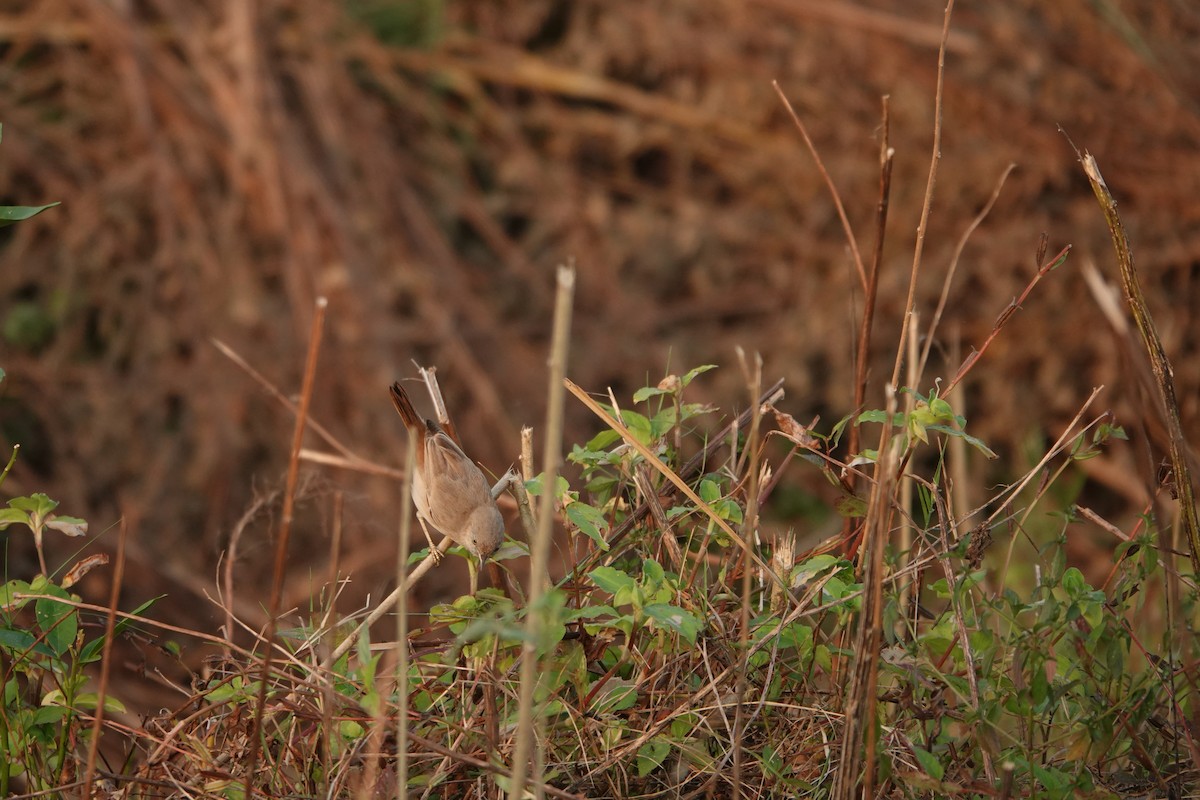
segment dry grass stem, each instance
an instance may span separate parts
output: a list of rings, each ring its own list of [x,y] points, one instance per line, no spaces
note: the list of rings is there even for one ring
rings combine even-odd
[[[276,548],[276,554],[269,597],[267,630],[264,636],[266,646],[261,657],[258,694],[251,731],[250,748],[245,768],[244,790],[247,800],[253,800],[257,787],[255,776],[258,764],[259,736],[263,722],[279,608],[282,592],[299,477],[299,453],[301,449],[316,375],[316,369],[324,325],[324,319],[328,303],[324,297],[319,297],[315,304],[299,404],[297,410],[288,469],[283,499],[283,508]]]
[[[1134,264],[1131,250],[1113,198],[1092,155],[1085,153],[1082,159],[1083,168],[1105,216],[1117,258],[1122,287],[1155,377],[1162,412],[1167,424],[1173,485],[1172,493],[1178,500],[1183,529],[1188,542],[1193,571],[1200,574],[1200,514],[1195,501],[1193,481],[1187,453],[1188,444],[1183,432],[1171,365],[1147,305]]]
[[[529,767],[540,763],[540,758],[531,758],[541,727],[540,714],[536,722],[533,705],[535,685],[538,675],[537,664],[545,611],[539,604],[548,580],[549,556],[556,495],[554,488],[560,465],[564,407],[563,384],[566,372],[575,284],[575,268],[571,265],[558,268],[557,290],[549,364],[550,368],[542,472],[543,481],[536,535],[531,544],[530,575],[524,637],[522,645],[516,739],[512,757],[509,798],[519,800],[523,797]],[[529,777],[537,786],[542,783],[541,771],[534,769]]]

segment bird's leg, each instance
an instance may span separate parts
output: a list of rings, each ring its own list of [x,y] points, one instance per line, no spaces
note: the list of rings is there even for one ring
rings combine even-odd
[[[434,543],[424,519],[418,515],[418,520],[429,545],[430,554],[434,561],[435,565],[440,565],[444,557],[442,553]]]

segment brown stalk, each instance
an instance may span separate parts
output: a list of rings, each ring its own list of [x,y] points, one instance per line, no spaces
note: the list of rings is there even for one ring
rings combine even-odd
[[[232,361],[293,414],[299,414],[298,406],[290,400],[271,382],[228,345],[214,337],[209,340],[220,352]],[[355,454],[332,435],[325,427],[315,420],[309,420],[308,425],[319,437],[336,450],[349,462],[357,464],[366,464],[370,463]]]
[[[408,441],[404,478],[401,488],[401,512],[397,569],[397,640],[396,644],[397,732],[397,799],[403,797],[408,784],[409,755],[408,751],[409,665],[408,595],[409,581],[408,559],[411,545],[410,541],[412,526],[412,500],[409,476],[414,473],[418,443],[415,430],[407,429]]]
[[[960,382],[989,347],[1014,314],[1019,310],[1034,288],[1045,275],[1064,263],[1071,250],[1071,245],[1066,246],[1050,260],[1044,259],[1045,243],[1045,236],[1039,246],[1038,269],[1018,298],[1014,300],[1001,312],[984,342],[978,349],[972,351],[964,360],[955,374],[945,386],[942,393],[947,394]]]
[[[107,614],[105,622],[105,637],[101,658],[101,670],[97,691],[97,703],[91,739],[89,744],[83,782],[85,798],[93,797],[93,779],[95,774],[100,740],[104,724],[105,706],[111,672],[112,652],[117,607],[122,589],[125,561],[125,548],[129,526],[129,513],[128,508],[122,518],[119,530],[117,549]]]
[[[876,210],[875,240],[870,271],[868,275],[856,350],[853,412],[857,414],[864,408],[868,376],[870,341],[878,290],[878,278],[882,257],[889,206],[891,182],[894,159],[894,151],[890,144],[890,122],[889,95],[882,98],[882,111],[880,157],[880,187]],[[852,455],[859,452],[860,440],[860,426],[851,424],[849,428],[848,451]],[[858,473],[852,469],[846,476],[846,489],[852,494],[857,483]],[[851,520],[847,518],[845,534],[849,535]]]
[[[946,276],[943,282],[942,291],[927,332],[916,371],[919,380],[923,374],[934,342],[934,335],[939,325],[947,303],[951,285],[960,262],[961,256],[970,237],[986,218],[995,204],[1008,177],[1015,168],[1015,163],[1009,163],[999,179],[991,195],[985,205],[972,221],[957,242]]]
[[[740,567],[742,574],[739,616],[739,644],[743,668],[737,671],[734,693],[737,700],[734,711],[732,739],[733,747],[733,785],[735,798],[742,792],[743,727],[745,723],[746,676],[745,659],[749,650],[752,584],[753,572],[749,558],[751,550],[742,552]],[[753,402],[761,394],[762,374],[762,358],[757,354],[752,365],[747,364],[744,352],[739,347],[738,355],[749,386],[752,417],[746,443],[747,496],[745,518],[742,528],[743,534],[748,542],[757,536],[758,521],[759,469],[761,414],[762,405]],[[782,592],[786,586],[781,584],[774,587]]]
[[[882,636],[883,551],[892,516],[893,490],[898,476],[892,472],[899,462],[891,444],[892,430],[888,421],[881,427],[874,483],[868,507],[864,535],[867,551],[863,578],[864,596],[855,643],[855,658],[846,692],[846,724],[843,732],[841,754],[832,795],[840,800],[850,800],[857,796],[860,778],[862,797],[873,797],[876,766],[876,728],[879,652]],[[924,242],[940,158],[946,47],[955,0],[948,0],[944,14],[942,40],[939,46],[932,151],[926,190],[917,234],[909,285],[895,363],[888,390],[887,417],[890,421],[896,407],[896,391],[915,303],[915,291],[920,273]]]
[[[329,553],[329,569],[327,574],[326,583],[329,588],[329,595],[326,601],[326,608],[319,629],[324,632],[322,649],[328,651],[332,644],[334,629],[330,624],[336,605],[337,587],[343,529],[344,503],[344,492],[339,490],[334,494],[332,532]],[[321,742],[321,754],[326,780],[332,773],[332,756],[333,752],[330,748],[330,738],[333,733],[333,711],[335,699],[334,686],[326,681],[321,688],[321,729],[319,733]]]
[[[819,154],[805,126],[777,82],[772,80],[773,86],[801,135],[815,162],[819,172],[827,185],[839,216],[858,274],[862,288],[866,291],[868,282],[861,256],[840,195]]]
[[[232,529],[226,551],[223,556],[221,589],[221,602],[225,609],[224,632],[227,638],[226,645],[222,648],[225,658],[231,657],[232,653],[230,647],[234,630],[235,588],[234,572],[238,558],[239,546],[244,532],[252,521],[267,507],[273,505],[278,495],[277,490],[256,497]]]
[[[1194,572],[1200,573],[1200,522],[1194,497],[1192,477],[1186,454],[1187,443],[1182,429],[1172,370],[1143,294],[1128,241],[1113,198],[1092,155],[1086,152],[1082,158],[1083,168],[1104,214],[1116,252],[1123,290],[1154,374],[1159,394],[1160,412],[1164,414],[1167,425],[1175,495],[1178,499],[1183,527],[1188,540],[1191,561]]]
[[[283,509],[272,577],[267,628],[264,638],[266,644],[261,661],[258,693],[245,768],[244,785],[245,798],[253,800],[255,792],[254,774],[257,767],[268,684],[288,549],[293,519],[301,449],[312,395],[327,303],[325,297],[318,297],[315,305],[299,405],[298,406],[283,500]]]

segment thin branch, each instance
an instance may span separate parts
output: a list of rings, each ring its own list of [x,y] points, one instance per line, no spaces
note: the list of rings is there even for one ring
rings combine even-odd
[[[1015,163],[1009,163],[999,179],[991,196],[983,208],[972,221],[959,239],[952,257],[943,285],[941,294],[927,332],[916,372],[918,376],[922,376],[930,354],[935,333],[940,323],[948,298],[951,286],[959,264],[961,256],[970,237],[986,218],[995,204],[1008,177],[1015,168]]]
[[[248,800],[253,800],[255,789],[254,775],[257,765],[274,642],[295,504],[295,497],[299,471],[300,454],[314,385],[327,302],[326,297],[318,297],[315,305],[299,405],[297,411],[283,501],[283,510],[276,550],[269,604],[269,617],[265,636],[266,646],[262,655],[258,691],[244,778],[244,793]]]
[[[890,145],[890,121],[889,96],[882,97],[882,109],[880,157],[880,187],[876,210],[875,245],[865,295],[857,342],[855,368],[854,402],[853,409],[855,414],[861,412],[865,404],[871,336],[878,290],[878,277],[881,264],[890,199],[890,190],[894,159],[894,150]],[[853,456],[859,452],[861,431],[859,425],[851,425],[849,429],[848,452]],[[851,470],[846,477],[846,488],[852,494],[857,481],[857,473]],[[850,532],[851,518],[846,519],[846,534]]]
[[[862,259],[839,193],[823,163],[807,130],[800,118],[776,81],[772,81],[772,85],[802,136],[820,172],[828,187],[843,227],[846,238],[851,251],[863,290],[866,291],[868,283]]]
[[[298,406],[289,399],[273,384],[230,347],[220,340],[215,338],[210,338],[211,343],[224,355],[237,365],[294,415],[299,412]],[[350,461],[361,463],[370,463],[358,456],[338,440],[323,426],[315,420],[309,420],[308,427],[323,440]]]

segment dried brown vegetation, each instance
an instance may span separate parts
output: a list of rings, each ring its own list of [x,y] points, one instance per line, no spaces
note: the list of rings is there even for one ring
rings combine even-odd
[[[336,3],[14,2],[0,10],[1,188],[25,202],[65,201],[62,207],[0,239],[0,314],[20,307],[43,325],[4,342],[3,439],[27,448],[5,491],[47,490],[99,530],[123,513],[136,522],[130,541],[142,593],[201,594],[251,496],[280,482],[291,420],[209,343],[217,336],[287,390],[295,390],[314,297],[330,297],[329,329],[312,413],[358,456],[397,464],[402,439],[383,390],[414,359],[438,365],[465,441],[497,473],[516,457],[518,424],[540,418],[553,266],[573,256],[580,270],[571,373],[579,384],[626,392],[670,366],[729,361],[733,344],[764,353],[769,374],[786,376],[792,413],[835,419],[849,412],[858,279],[828,193],[771,87],[775,79],[799,111],[844,199],[861,249],[867,249],[875,198],[879,96],[890,93],[896,171],[876,330],[895,330],[927,164],[940,3],[630,3],[455,0],[401,29],[408,42],[392,47]],[[1124,348],[1085,289],[1079,266],[1094,259],[1113,280],[1107,231],[1059,126],[1098,157],[1132,234],[1149,300],[1174,363],[1186,431],[1200,426],[1200,333],[1189,317],[1200,302],[1200,12],[1188,5],[1026,1],[961,8],[949,46],[943,161],[925,256],[931,275],[944,270],[964,229],[1010,162],[1018,164],[990,217],[969,240],[936,352],[976,347],[1031,274],[1038,235],[1076,246],[1070,270],[1044,283],[1022,314],[1021,335],[996,340],[984,378],[966,386],[972,432],[1015,455],[1036,423],[1065,425],[1093,385],[1109,386],[1101,401],[1120,412],[1139,407],[1142,388]],[[392,547],[395,483],[338,474],[355,492],[343,568],[360,572]],[[324,530],[316,513],[296,532],[296,569],[283,603],[302,603],[311,587],[301,563],[325,558]],[[1095,462],[1094,477],[1137,510],[1143,487]],[[265,525],[243,551],[245,576],[266,574]],[[934,279],[921,287],[917,309],[931,312],[941,285]],[[709,385],[724,398],[740,396],[735,371]],[[579,441],[593,424],[576,409],[566,437]],[[890,349],[881,346],[873,386],[890,373]],[[1127,458],[1152,479],[1156,464],[1138,449]]]

